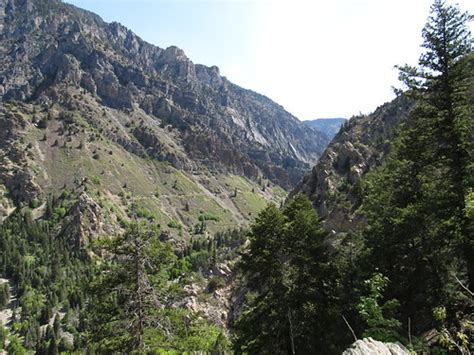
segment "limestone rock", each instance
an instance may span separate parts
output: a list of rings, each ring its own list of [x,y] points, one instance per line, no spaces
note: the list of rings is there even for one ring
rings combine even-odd
[[[72,246],[78,249],[83,247],[95,236],[104,232],[104,218],[100,206],[83,191],[78,197],[77,202],[69,209],[68,216],[64,222],[63,233],[68,236],[71,242]]]
[[[40,186],[36,182],[34,176],[27,166],[27,158],[25,150],[19,143],[22,137],[22,132],[29,124],[21,114],[9,112],[6,107],[0,107],[0,184],[5,186],[11,199],[17,204],[24,203],[30,203],[40,195],[42,191]]]
[[[290,197],[302,192],[309,197],[318,213],[323,218],[327,229],[336,232],[343,232],[358,229],[364,226],[364,219],[356,212],[361,202],[359,186],[360,179],[369,171],[383,162],[390,148],[388,141],[392,139],[399,124],[405,120],[411,107],[411,103],[404,97],[400,97],[391,102],[383,105],[372,114],[351,118],[334,138],[310,173],[305,176],[296,186],[290,194]]]
[[[402,345],[398,343],[384,343],[373,339],[369,337],[357,341],[351,345],[351,347],[344,351],[342,355],[409,355],[409,351]]]
[[[2,28],[0,66],[0,101],[12,100],[56,104],[61,106],[70,105],[69,90],[80,90],[95,98],[100,105],[134,115],[144,113],[162,127],[168,126],[173,133],[174,147],[163,144],[167,139],[167,131],[153,128],[151,124],[144,126],[135,121],[133,136],[123,134],[116,138],[122,145],[160,160],[168,161],[177,168],[191,171],[200,165],[212,171],[238,174],[253,178],[264,176],[279,185],[288,188],[298,181],[321,154],[327,143],[327,137],[299,121],[282,107],[264,96],[237,86],[221,75],[218,68],[195,64],[187,57],[183,50],[174,46],[164,49],[148,44],[125,27],[117,23],[106,23],[98,16],[58,0],[1,0],[0,5],[0,24]],[[89,106],[83,100],[82,105]]]
[[[215,265],[212,269],[212,273],[213,275],[225,278],[227,278],[231,277],[232,273],[232,270],[225,264],[217,264],[219,265]]]

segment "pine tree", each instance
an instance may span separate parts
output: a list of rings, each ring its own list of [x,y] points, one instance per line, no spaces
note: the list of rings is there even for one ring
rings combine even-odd
[[[53,330],[56,337],[59,337],[60,333],[61,326],[60,323],[60,318],[59,314],[56,314],[54,318],[53,325]]]
[[[469,17],[454,6],[449,6],[440,0],[435,0],[427,23],[423,31],[425,53],[420,58],[418,67],[402,67],[400,77],[408,88],[407,94],[417,102],[408,121],[402,128],[385,165],[372,174],[367,183],[368,195],[364,201],[364,207],[368,220],[367,243],[371,251],[370,263],[391,280],[387,288],[387,294],[401,302],[399,319],[405,322],[411,317],[414,331],[420,331],[429,328],[432,321],[431,313],[433,308],[441,304],[453,304],[457,296],[453,273],[463,278],[467,270],[472,273],[472,238],[468,233],[465,204],[468,188],[472,186],[472,138],[473,131],[472,108],[466,89],[466,83],[472,75],[472,66],[468,65],[467,58],[470,52],[470,35],[467,25]]]
[[[242,256],[242,266],[248,278],[248,287],[254,292],[250,294],[246,310],[236,325],[238,337],[235,346],[237,351],[252,353],[318,353],[324,351],[331,352],[328,328],[334,323],[335,315],[331,312],[335,309],[330,296],[331,283],[324,244],[326,233],[321,227],[311,203],[306,196],[298,195],[288,203],[282,212],[272,205],[261,212],[249,232],[250,244],[248,252]]]
[[[58,355],[59,353],[57,340],[56,335],[55,336],[53,332],[52,335],[52,336],[49,341],[48,354],[53,355]]]
[[[260,213],[255,222],[251,227],[248,236],[250,243],[250,247],[248,253],[243,255],[242,259],[245,272],[249,274],[250,280],[252,287],[266,287],[280,277],[280,266],[282,262],[282,234],[284,227],[284,217],[281,211],[275,205],[271,204]],[[254,277],[258,279],[254,284],[253,279]],[[262,279],[266,283],[261,283]]]
[[[0,284],[0,310],[4,310],[3,309],[8,303],[10,299],[9,284],[7,283],[2,283],[4,284]]]
[[[414,112],[420,122],[424,120],[424,127],[430,135],[428,144],[432,150],[431,161],[425,162],[441,170],[440,165],[445,169],[444,174],[438,179],[446,179],[448,190],[445,195],[449,194],[447,203],[458,209],[454,214],[462,234],[461,250],[463,250],[468,266],[469,283],[474,289],[474,245],[468,233],[468,221],[464,213],[469,188],[474,187],[474,128],[472,90],[474,59],[472,51],[472,39],[468,23],[473,18],[467,13],[462,13],[457,6],[449,6],[442,0],[435,0],[431,8],[431,15],[422,32],[424,41],[422,46],[427,50],[420,58],[418,68],[406,66],[401,68],[400,77],[409,89],[409,94],[418,100],[418,109]]]
[[[154,328],[163,331],[166,325],[159,315],[159,310],[166,299],[166,268],[172,265],[175,258],[169,246],[159,241],[158,231],[144,225],[133,223],[122,237],[118,237],[104,246],[113,257],[102,270],[91,291],[95,298],[89,310],[90,318],[90,336],[98,345],[98,351],[141,351],[146,347],[145,337],[148,330]]]
[[[250,243],[249,251],[242,256],[242,268],[248,277],[248,286],[252,293],[247,296],[248,300],[246,308],[236,325],[237,339],[234,345],[236,352],[269,354],[276,353],[283,353],[285,348],[289,353],[289,331],[287,313],[287,307],[285,307],[285,297],[287,290],[283,282],[283,264],[285,257],[283,253],[283,243],[284,215],[271,203],[267,208],[260,213],[251,227],[248,236]]]
[[[291,322],[292,346],[295,353],[319,353],[324,351],[331,352],[328,346],[329,330],[334,319],[330,314],[332,310],[329,300],[329,294],[330,280],[328,266],[328,258],[324,242],[327,235],[319,221],[309,199],[304,195],[298,195],[285,206],[283,213],[287,220],[285,228],[285,249],[289,258],[288,267],[289,271],[287,275],[289,304],[287,317]]]

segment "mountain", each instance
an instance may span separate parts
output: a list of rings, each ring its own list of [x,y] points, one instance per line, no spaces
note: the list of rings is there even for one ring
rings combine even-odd
[[[67,102],[65,91],[75,89],[83,91],[83,95],[94,97],[104,106],[122,111],[140,112],[155,119],[157,125],[170,126],[178,132],[175,139],[186,155],[154,147],[160,144],[138,130],[133,134],[139,138],[144,149],[154,150],[152,154],[190,172],[198,162],[216,170],[232,171],[254,178],[260,171],[273,181],[287,187],[298,179],[308,164],[314,162],[324,149],[322,137],[316,132],[307,130],[304,125],[280,106],[264,96],[236,86],[220,75],[219,68],[193,64],[181,49],[174,47],[162,49],[146,43],[125,27],[117,23],[107,24],[94,14],[57,1],[35,0],[21,1],[3,0],[2,78],[0,89],[2,99],[41,102],[45,100]]]
[[[319,119],[309,120],[303,121],[306,125],[319,131],[323,133],[328,137],[329,141],[338,133],[342,125],[348,120],[344,118],[317,118]]]
[[[106,23],[97,15],[57,0],[0,0],[0,139],[0,213],[6,216],[17,206],[42,204],[48,195],[57,195],[67,190],[82,198],[78,202],[92,211],[97,224],[90,232],[109,234],[125,218],[155,218],[161,226],[177,233],[188,233],[205,218],[209,232],[238,225],[251,218],[271,199],[278,204],[286,192],[322,154],[326,143],[325,135],[308,127],[267,97],[235,85],[221,75],[218,68],[195,64],[177,46],[163,49],[147,43],[119,23]],[[102,215],[104,208],[112,213]]]
[[[343,232],[359,228],[364,225],[364,219],[356,213],[361,201],[361,178],[369,171],[383,162],[390,148],[390,143],[396,134],[397,128],[406,118],[412,105],[406,97],[400,96],[394,100],[379,107],[372,114],[353,117],[347,121],[329,144],[327,148],[315,166],[296,186],[289,195],[294,196],[299,193],[304,193],[309,197],[318,213],[323,218],[327,229],[337,232]]]
[[[411,352],[431,348],[447,352],[455,346],[462,352],[469,352],[472,321],[474,273],[471,242],[473,216],[472,165],[472,53],[467,14],[436,0],[424,31],[424,52],[418,67],[403,67],[401,73],[412,99],[401,96],[370,113],[346,121],[323,153],[327,136],[301,122],[268,98],[236,86],[220,75],[217,68],[193,64],[178,47],[162,49],[146,43],[120,24],[107,24],[93,14],[56,0],[0,0],[0,318],[0,348],[14,354],[119,353],[244,353],[340,354],[354,339],[361,338],[346,353],[364,353],[368,347],[386,350],[400,340]],[[451,58],[439,76],[433,72],[443,58]],[[298,182],[285,205],[286,189]],[[302,178],[302,171],[316,162],[312,171]],[[447,32],[454,34],[441,48]],[[418,74],[430,78],[419,82]]]

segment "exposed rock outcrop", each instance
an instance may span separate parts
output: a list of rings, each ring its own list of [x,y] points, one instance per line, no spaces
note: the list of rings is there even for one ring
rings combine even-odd
[[[402,345],[398,343],[384,343],[373,339],[369,337],[357,341],[351,345],[351,347],[344,351],[342,355],[410,355],[409,351]]]
[[[25,203],[30,203],[41,194],[41,188],[36,182],[33,174],[27,167],[27,159],[25,150],[19,144],[22,137],[22,131],[30,124],[20,113],[8,111],[8,107],[2,106],[0,109],[0,184],[5,186],[9,196],[16,204]]]
[[[189,310],[193,312],[202,314],[205,318],[209,320],[214,324],[218,325],[224,329],[228,329],[228,324],[231,314],[231,295],[234,286],[233,282],[229,282],[228,284],[215,290],[207,297],[203,299],[203,298],[199,296],[205,293],[209,293],[209,290],[205,290],[195,284],[191,284],[184,287],[185,296],[179,301],[174,304],[173,307],[181,307]]]
[[[410,102],[404,97],[399,97],[392,102],[382,105],[373,114],[352,118],[346,123],[332,141],[310,173],[305,176],[297,185],[289,196],[301,193],[308,195],[319,215],[324,218],[327,229],[337,232],[342,232],[356,229],[364,226],[364,220],[356,211],[361,202],[360,187],[360,179],[369,171],[383,162],[390,148],[390,142],[396,134],[397,127],[407,116],[411,106]]]
[[[63,227],[63,234],[67,236],[75,249],[83,248],[93,237],[103,233],[105,229],[104,222],[104,218],[100,206],[84,192],[79,194],[76,204],[75,202],[68,212],[68,216],[65,221]]]
[[[0,5],[0,23],[2,30],[0,37],[0,100],[56,103],[65,106],[70,100],[67,94],[73,87],[97,99],[99,104],[125,112],[143,112],[163,127],[169,125],[177,132],[175,141],[185,155],[160,149],[167,131],[151,130],[148,135],[141,130],[134,130],[135,137],[153,157],[171,162],[176,168],[192,170],[196,164],[221,172],[231,172],[253,178],[263,175],[283,187],[289,187],[300,179],[309,166],[320,156],[327,142],[324,135],[304,125],[282,107],[264,96],[237,86],[221,76],[218,68],[194,64],[181,49],[174,46],[164,49],[146,43],[131,31],[117,23],[108,24],[96,15],[56,0],[1,0]],[[121,137],[121,142],[129,147],[137,147]]]

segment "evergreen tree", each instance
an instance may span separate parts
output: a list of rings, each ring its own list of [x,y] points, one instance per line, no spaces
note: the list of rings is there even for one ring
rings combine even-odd
[[[300,354],[311,353],[332,353],[336,350],[331,345],[335,343],[332,337],[336,332],[331,331],[337,323],[338,315],[336,309],[333,298],[334,287],[325,240],[328,234],[323,228],[308,198],[304,195],[298,195],[284,207],[283,213],[286,218],[284,233],[285,253],[288,257],[288,269],[284,282],[288,283],[288,311],[287,315],[290,329],[292,352]]]
[[[426,130],[429,140],[427,145],[431,151],[430,159],[423,164],[430,165],[444,173],[438,175],[438,179],[446,179],[446,185],[448,189],[445,193],[445,197],[452,210],[456,209],[455,214],[462,238],[461,249],[468,264],[468,274],[471,287],[474,287],[474,246],[471,238],[468,234],[469,227],[465,212],[467,196],[474,183],[474,129],[472,89],[474,58],[472,51],[472,39],[468,24],[472,18],[468,13],[464,13],[456,6],[447,6],[444,0],[435,0],[431,8],[431,14],[422,32],[424,41],[423,46],[426,50],[420,58],[418,67],[405,66],[401,68],[400,77],[409,90],[408,94],[417,100],[418,106],[414,113],[415,119],[421,124],[416,133]]]
[[[324,243],[326,235],[319,222],[310,202],[306,196],[297,195],[282,211],[271,205],[261,212],[252,226],[249,233],[250,244],[248,252],[242,256],[242,268],[248,278],[248,286],[252,291],[249,295],[246,309],[236,325],[237,335],[235,346],[237,352],[254,353],[317,353],[323,351],[332,353],[330,336],[335,333],[327,331],[331,324],[336,324],[330,289],[331,285]]]
[[[283,243],[284,215],[271,203],[267,208],[262,211],[250,228],[248,236],[250,243],[249,251],[242,256],[242,269],[248,277],[248,286],[253,292],[247,295],[248,300],[246,309],[236,324],[237,339],[234,345],[237,352],[271,354],[283,353],[284,349],[288,350],[289,331],[287,313],[288,309],[285,305],[285,295],[288,291],[283,283],[283,264],[285,256],[283,252]]]
[[[420,58],[419,67],[402,67],[400,77],[408,88],[407,94],[415,100],[416,105],[408,121],[402,128],[385,165],[372,174],[367,183],[368,194],[364,201],[364,209],[368,219],[369,227],[366,234],[367,244],[371,251],[370,263],[392,281],[387,287],[388,298],[398,299],[401,303],[399,319],[404,322],[411,318],[414,332],[430,328],[432,321],[432,309],[441,304],[454,304],[459,295],[453,274],[463,279],[465,275],[472,272],[472,236],[468,232],[468,220],[465,213],[465,202],[468,191],[472,186],[473,132],[472,105],[469,101],[466,83],[472,76],[472,67],[467,59],[470,53],[470,35],[467,25],[469,16],[463,13],[455,6],[449,6],[440,0],[435,0],[427,23],[423,31],[425,53]]]
[[[106,243],[105,247],[111,255],[111,259],[103,268],[91,291],[94,296],[94,301],[90,305],[90,336],[98,345],[98,351],[128,351],[143,350],[146,346],[145,339],[147,330],[154,328],[164,330],[166,326],[163,319],[159,317],[159,310],[163,305],[166,298],[166,268],[173,263],[174,257],[169,246],[159,241],[157,230],[133,222],[124,235]]]
[[[0,310],[3,310],[4,308],[8,303],[10,299],[9,284],[7,283],[2,283],[4,284],[0,284]]]
[[[59,337],[60,333],[61,326],[60,323],[60,318],[59,314],[56,314],[54,318],[53,325],[53,330],[56,337]]]
[[[248,235],[250,242],[250,247],[247,253],[242,256],[242,266],[245,272],[247,272],[250,278],[249,282],[252,288],[267,288],[274,282],[279,282],[281,275],[281,266],[284,256],[282,255],[283,243],[282,235],[285,221],[282,213],[275,205],[271,204],[262,211],[250,228]]]
[[[57,340],[56,336],[53,332],[51,337],[49,341],[48,354],[51,355],[58,355],[59,353]]]

